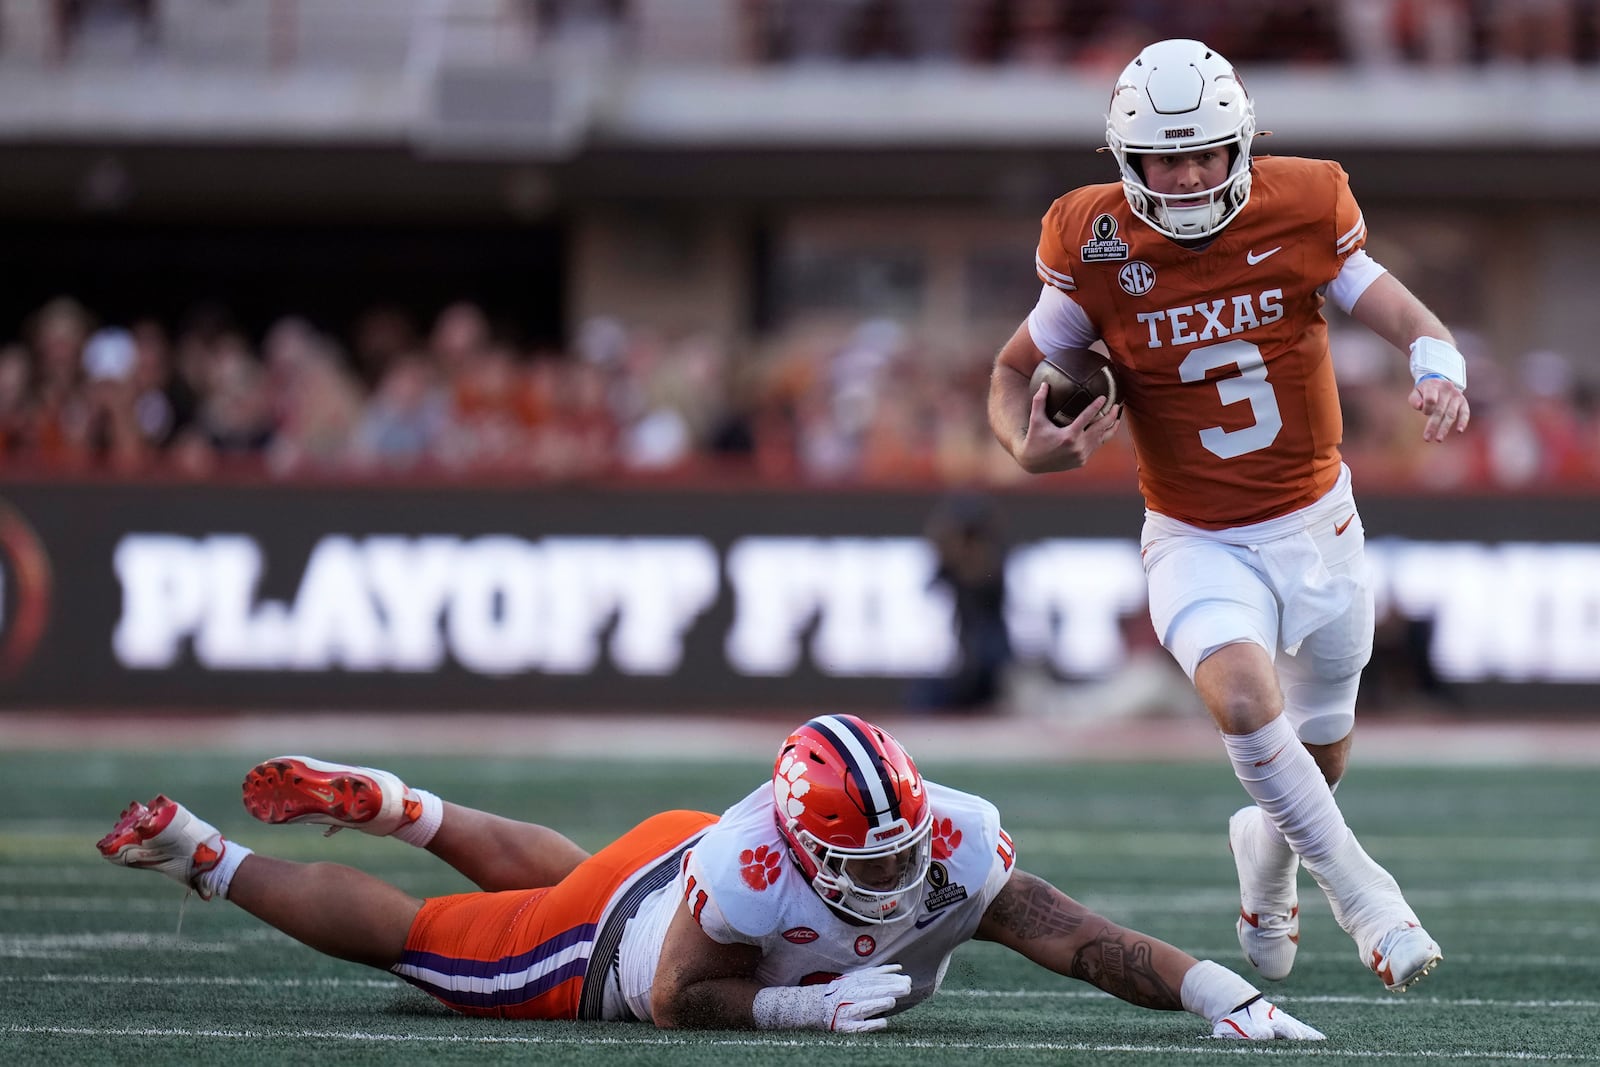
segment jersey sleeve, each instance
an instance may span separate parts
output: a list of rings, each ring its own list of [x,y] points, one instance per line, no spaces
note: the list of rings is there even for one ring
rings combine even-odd
[[[790,865],[779,849],[762,845],[737,858],[723,855],[722,842],[709,835],[687,857],[683,874],[684,903],[707,936],[721,944],[748,944],[761,946],[772,932],[781,912],[766,896],[776,898],[779,894],[775,884],[786,876],[792,876]],[[735,858],[743,860],[742,867],[729,862]],[[759,892],[749,887],[760,883],[763,887]]]
[[[999,825],[998,812],[995,812],[992,827],[995,845],[987,876],[980,892],[981,910],[986,912],[989,906],[1008,883],[1016,867],[1016,851],[1010,835]]]
[[[1340,265],[1351,255],[1364,247],[1367,234],[1363,214],[1349,186],[1349,177],[1342,167],[1335,166],[1335,255]]]
[[[976,928],[987,908],[1008,882],[1016,867],[1016,850],[1011,838],[1001,825],[998,809],[984,798],[930,784],[930,794],[936,802],[932,849],[934,860],[947,868],[935,881],[946,880],[946,885],[933,884],[926,905],[930,912],[939,910],[958,898],[964,902],[969,928]]]
[[[1077,286],[1073,276],[1076,263],[1064,239],[1067,228],[1065,224],[1066,208],[1065,197],[1056,201],[1046,213],[1041,224],[1041,236],[1036,252],[1036,271],[1041,282],[1068,294],[1076,291]]]

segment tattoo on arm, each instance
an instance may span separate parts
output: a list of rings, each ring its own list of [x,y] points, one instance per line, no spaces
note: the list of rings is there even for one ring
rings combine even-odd
[[[1182,1005],[1180,993],[1160,977],[1154,962],[1154,942],[1121,928],[1107,925],[1077,952],[1071,964],[1071,974],[1135,1005],[1158,1010],[1180,1010]]]
[[[988,917],[1022,941],[1072,933],[1081,927],[1086,913],[1068,908],[1070,901],[1044,881],[1023,871],[1017,871],[1006,889],[999,894],[989,909]]]

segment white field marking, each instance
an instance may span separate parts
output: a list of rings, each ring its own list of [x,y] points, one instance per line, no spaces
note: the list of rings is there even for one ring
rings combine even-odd
[[[1600,1062],[1600,1055],[1546,1054],[1511,1051],[1439,1050],[1398,1052],[1385,1050],[1319,1048],[1303,1042],[1273,1042],[1269,1044],[1201,1039],[1189,1044],[1103,1044],[1084,1042],[964,1042],[872,1036],[862,1038],[847,1034],[762,1038],[714,1038],[668,1035],[648,1029],[637,1037],[612,1038],[582,1034],[549,1037],[544,1035],[484,1036],[393,1034],[360,1031],[232,1030],[165,1028],[110,1028],[7,1025],[0,1034],[110,1037],[239,1039],[256,1041],[273,1039],[368,1042],[403,1044],[564,1046],[804,1048],[815,1047],[834,1049],[842,1047],[1032,1051],[1192,1055],[1201,1054],[1316,1057],[1341,1059],[1462,1060],[1510,1060],[1532,1062]]]
[[[1407,900],[1441,909],[1470,904],[1502,902],[1529,903],[1600,903],[1600,883],[1559,882],[1551,883],[1504,882],[1465,885],[1447,889],[1407,888]],[[1188,888],[1162,893],[1125,893],[1114,891],[1102,892],[1080,887],[1071,895],[1095,910],[1121,917],[1136,911],[1166,914],[1201,914],[1220,910],[1225,913],[1237,908],[1239,899],[1237,888]],[[1326,905],[1308,893],[1302,896],[1302,915],[1316,908],[1326,911]]]
[[[178,899],[139,898],[83,896],[55,897],[0,895],[0,910],[11,911],[123,914],[138,913],[176,913]]]
[[[1451,998],[1387,994],[1370,997],[1343,995],[1271,995],[1271,1001],[1281,1004],[1346,1004],[1367,1006],[1428,1007],[1481,1007],[1549,1010],[1592,1010],[1600,1007],[1600,1000],[1500,1000],[1477,998]],[[986,999],[1116,1000],[1112,995],[1098,990],[1018,990],[946,989],[939,995]]]
[[[1102,831],[1073,831],[1007,823],[1014,840],[1025,843],[1027,854],[1121,856],[1156,858],[1199,858],[1227,856],[1225,835],[1115,828]],[[1420,859],[1465,859],[1477,864],[1499,861],[1549,861],[1554,857],[1570,860],[1585,860],[1600,855],[1600,843],[1592,836],[1513,837],[1411,836],[1363,833],[1360,838],[1367,850]]]
[[[145,951],[212,954],[238,952],[238,941],[198,941],[167,933],[129,932],[109,932],[97,934],[0,935],[0,957],[10,958],[77,959],[85,955],[110,950]]]
[[[396,991],[413,991],[412,987],[397,977],[360,979],[328,977],[306,979],[294,978],[265,978],[253,976],[120,975],[104,974],[67,974],[48,973],[41,975],[0,975],[0,983],[35,984],[98,985],[202,986],[256,988],[333,988],[378,989]]]
[[[0,885],[91,885],[104,883],[112,869],[108,864],[104,869],[79,865],[30,866],[0,866]]]
[[[1546,955],[1532,954],[1525,955],[1472,953],[1452,951],[1447,940],[1444,951],[1444,963],[1454,968],[1455,965],[1474,966],[1481,964],[1492,967],[1501,972],[1512,972],[1522,969],[1560,968],[1564,967],[1593,968],[1596,964],[1593,956]],[[1332,962],[1340,964],[1355,963],[1354,952],[1302,950],[1296,956],[1297,961],[1321,964]],[[1200,959],[1222,960],[1238,954],[1237,944],[1225,948],[1216,946],[1185,946],[1187,950]]]
[[[215,976],[72,974],[48,973],[34,976],[0,975],[0,984],[200,986],[250,988],[348,988],[413,992],[414,988],[397,978],[267,978],[256,976]],[[1439,1008],[1477,1007],[1540,1010],[1591,1010],[1600,1008],[1600,1000],[1510,1000],[1387,995],[1383,996],[1321,995],[1274,996],[1274,1002]],[[984,999],[1115,1001],[1112,995],[1099,990],[1032,990],[944,989],[942,996]]]

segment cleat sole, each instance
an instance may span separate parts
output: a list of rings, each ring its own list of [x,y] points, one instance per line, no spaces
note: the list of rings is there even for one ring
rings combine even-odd
[[[308,821],[356,826],[371,821],[382,809],[382,793],[366,777],[342,771],[320,772],[294,758],[265,761],[247,773],[243,783],[243,805],[253,817],[270,824],[285,824]]]

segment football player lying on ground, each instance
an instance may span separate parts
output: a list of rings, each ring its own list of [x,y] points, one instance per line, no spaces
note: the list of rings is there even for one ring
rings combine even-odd
[[[1216,1038],[1322,1040],[1323,1034],[1282,1012],[1237,974],[1099,916],[1042,880],[1015,868],[1016,853],[992,803],[927,781],[889,733],[850,715],[823,715],[804,724],[782,744],[772,778],[721,815],[676,810],[653,816],[592,856],[552,829],[466,808],[407,786],[389,772],[286,755],[259,764],[244,778],[244,805],[268,823],[307,822],[397,838],[432,852],[483,890],[424,900],[342,864],[289,862],[253,853],[164,796],[131,805],[97,847],[114,864],[158,870],[208,899],[219,896],[322,953],[391,971],[462,1014],[523,1019],[647,1020],[659,1027],[872,1030],[937,992],[954,949],[973,938],[1004,944],[1037,964],[1149,1009],[1190,1011],[1208,1021]]]

